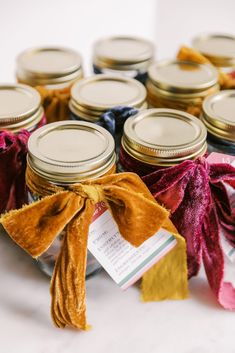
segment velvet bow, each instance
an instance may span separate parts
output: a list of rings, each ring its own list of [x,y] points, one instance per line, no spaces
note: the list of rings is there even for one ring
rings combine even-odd
[[[17,135],[14,134],[8,131],[2,130],[0,133],[0,213],[2,213],[6,210],[8,210],[21,207],[26,201],[25,173],[26,163],[27,143],[29,136],[29,131],[23,130]]]
[[[0,221],[13,240],[33,257],[37,257],[46,251],[60,232],[65,229],[65,233],[60,253],[57,259],[51,283],[52,306],[51,310],[54,323],[59,327],[69,326],[86,330],[85,279],[88,229],[91,222],[96,202],[105,202],[123,237],[134,246],[138,246],[158,231],[162,227],[170,231],[177,238],[177,245],[163,258],[146,273],[142,285],[143,300],[157,300],[169,298],[181,299],[187,297],[187,283],[186,250],[185,241],[178,233],[168,218],[169,213],[155,201],[148,189],[136,174],[128,173],[120,173],[107,176],[94,180],[71,186],[68,191],[58,187],[57,192],[19,210],[13,211],[3,216]],[[38,181],[29,180],[30,188],[37,190]]]
[[[196,275],[198,273],[202,259],[204,264],[209,283],[220,304],[225,308],[235,310],[235,289],[231,282],[224,282],[224,259],[221,236],[225,237],[227,242],[235,249],[235,206],[234,202],[235,184],[235,168],[228,164],[209,164],[204,157],[194,161],[186,161],[176,166],[166,169],[161,169],[142,178],[147,185],[157,201],[171,211],[171,219],[181,235],[185,237],[187,245],[188,265],[189,277]],[[233,197],[229,197],[232,192]]]
[[[42,104],[44,108],[47,121],[47,123],[49,123],[57,121],[68,120],[69,118],[69,111],[68,104],[70,97],[70,87],[68,87],[61,89],[48,89],[43,86],[36,86],[35,88],[37,89],[41,96],[42,102]]]

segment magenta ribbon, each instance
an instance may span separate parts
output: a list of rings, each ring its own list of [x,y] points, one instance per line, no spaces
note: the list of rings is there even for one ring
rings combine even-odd
[[[6,210],[14,209],[15,208],[19,208],[25,203],[27,199],[26,195],[25,176],[26,162],[27,146],[27,142],[30,134],[27,130],[23,130],[16,135],[16,134],[10,132],[5,130],[1,130],[0,133],[0,213],[2,213]]]
[[[186,161],[176,166],[165,169],[161,169],[143,177],[143,180],[147,185],[157,201],[171,211],[171,219],[181,235],[185,237],[187,243],[188,263],[188,270],[189,278],[197,274],[203,261],[209,284],[217,298],[218,302],[226,309],[235,310],[235,289],[231,282],[224,282],[224,253],[221,244],[220,232],[222,231],[228,242],[235,248],[235,203],[228,194],[228,186],[235,194],[235,168],[228,164],[209,164],[205,158],[200,158],[195,161]]]

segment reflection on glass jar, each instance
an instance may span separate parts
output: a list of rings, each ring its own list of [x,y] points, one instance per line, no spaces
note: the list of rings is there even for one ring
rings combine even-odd
[[[42,103],[46,113],[47,121],[50,122],[68,119],[68,103],[70,96],[70,89],[73,83],[83,77],[81,56],[75,51],[67,48],[57,47],[39,47],[26,50],[19,55],[17,59],[17,68],[16,75],[19,82],[24,83],[37,88],[42,98]]]
[[[159,108],[170,108],[185,111],[193,115],[198,116],[200,115],[203,99],[208,95],[216,92],[219,90],[218,79],[218,72],[212,65],[206,64],[200,64],[192,62],[172,60],[174,61],[161,61],[151,65],[148,71],[148,79],[146,85],[148,96],[148,102],[152,107]]]
[[[207,134],[206,129],[202,122],[197,118],[185,112],[169,109],[150,109],[140,112],[132,117],[128,118],[124,126],[124,132],[122,140],[122,144],[119,157],[119,171],[125,171],[136,172],[138,175],[143,176],[159,169],[176,165],[184,160],[193,159],[202,156],[206,153],[207,147],[206,138]]]
[[[195,37],[192,41],[193,47],[208,59],[215,66],[222,69],[224,72],[229,73],[235,72],[235,36],[224,34],[213,33],[211,34],[206,34]]]
[[[69,187],[69,185],[78,183],[86,179],[97,178],[104,175],[110,174],[115,172],[115,164],[116,158],[114,150],[114,141],[111,135],[104,129],[94,124],[83,122],[64,121],[49,124],[39,129],[31,135],[28,145],[28,167],[32,173],[39,175],[45,181],[45,185],[50,185],[42,192],[42,188],[39,187],[37,192],[29,190],[29,202],[34,201],[41,197],[51,193],[55,186]],[[42,270],[49,275],[51,275],[54,267],[55,261],[59,253],[63,235],[63,231],[50,247],[46,253],[39,257],[38,263]],[[88,276],[100,269],[100,265],[88,251],[87,268],[86,275]]]
[[[141,38],[122,36],[114,36],[97,41],[94,46],[93,55],[93,69],[95,74],[105,74],[129,77],[134,78],[145,84],[147,77],[147,69],[152,62],[154,57],[154,47],[152,43],[146,40]]]
[[[33,88],[26,85],[20,84],[7,84],[3,85],[0,85],[0,130],[8,130],[16,133],[23,129],[27,129],[30,133],[34,131],[41,126],[45,125],[46,121],[44,114],[44,111],[41,105],[41,99],[39,93]]]
[[[227,154],[231,155],[235,155],[235,118],[234,114],[235,110],[235,90],[225,90],[210,96],[206,98],[203,104],[203,110],[201,118],[207,129],[208,133],[208,152],[218,152]]]

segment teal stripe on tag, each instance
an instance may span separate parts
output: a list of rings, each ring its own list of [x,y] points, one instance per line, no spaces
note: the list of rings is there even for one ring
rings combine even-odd
[[[122,286],[138,273],[141,269],[143,267],[155,257],[166,247],[175,240],[175,237],[173,235],[164,243],[151,255],[146,259],[134,270],[128,275],[120,282],[117,284],[120,286]]]

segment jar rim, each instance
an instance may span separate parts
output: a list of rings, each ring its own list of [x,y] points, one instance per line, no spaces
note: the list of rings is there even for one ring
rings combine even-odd
[[[192,159],[204,154],[206,150],[206,140],[207,132],[205,127],[200,120],[190,114],[180,111],[172,109],[159,108],[157,109],[150,109],[140,112],[136,115],[127,119],[124,126],[124,132],[122,140],[122,146],[131,156],[145,163],[156,165],[169,165],[176,164],[180,161],[188,159]]]
[[[0,99],[1,103],[0,108],[0,128],[7,129],[11,131],[16,132],[22,129],[29,129],[36,125],[41,120],[44,115],[44,111],[41,105],[41,99],[40,95],[37,90],[27,85],[21,84],[10,84],[6,83],[0,85]]]
[[[28,143],[28,164],[36,173],[55,183],[71,183],[90,178],[95,178],[105,174],[115,163],[116,157],[114,147],[114,140],[110,133],[103,128],[92,123],[77,121],[62,121],[48,124],[36,130],[30,137]]]
[[[215,66],[220,67],[228,67],[235,66],[235,36],[230,34],[220,33],[204,33],[193,38],[192,43],[193,47],[197,50],[203,55],[207,57]]]
[[[98,75],[94,75],[88,78],[83,79],[77,82],[72,86],[71,93],[71,98],[69,104],[71,110],[74,114],[79,116],[79,113],[85,113],[92,116],[98,116],[115,106],[129,106],[139,108],[143,105],[146,100],[147,93],[143,84],[132,78],[122,77],[111,75],[100,74]]]
[[[80,54],[72,49],[63,47],[36,47],[27,49],[18,55],[17,60],[17,70],[16,75],[19,81],[22,82],[27,83],[33,86],[40,85],[49,85],[73,82],[75,80],[81,78],[83,74],[82,69],[82,60]]]
[[[130,36],[125,36],[113,36],[102,38],[95,42],[93,52],[93,62],[98,66],[102,68],[110,68],[118,70],[127,70],[140,69],[147,68],[152,60],[154,55],[154,47],[153,43],[145,39],[140,37]]]
[[[203,101],[201,119],[211,134],[219,138],[225,139],[232,142],[235,142],[235,123],[234,119],[235,99],[235,90],[223,90],[219,92],[211,95],[210,95]]]
[[[163,90],[173,93],[190,94],[197,93],[201,92],[210,88],[218,83],[218,73],[217,69],[210,64],[201,64],[189,61],[171,60],[163,60],[155,63],[150,66],[148,70],[148,76],[153,85]]]

